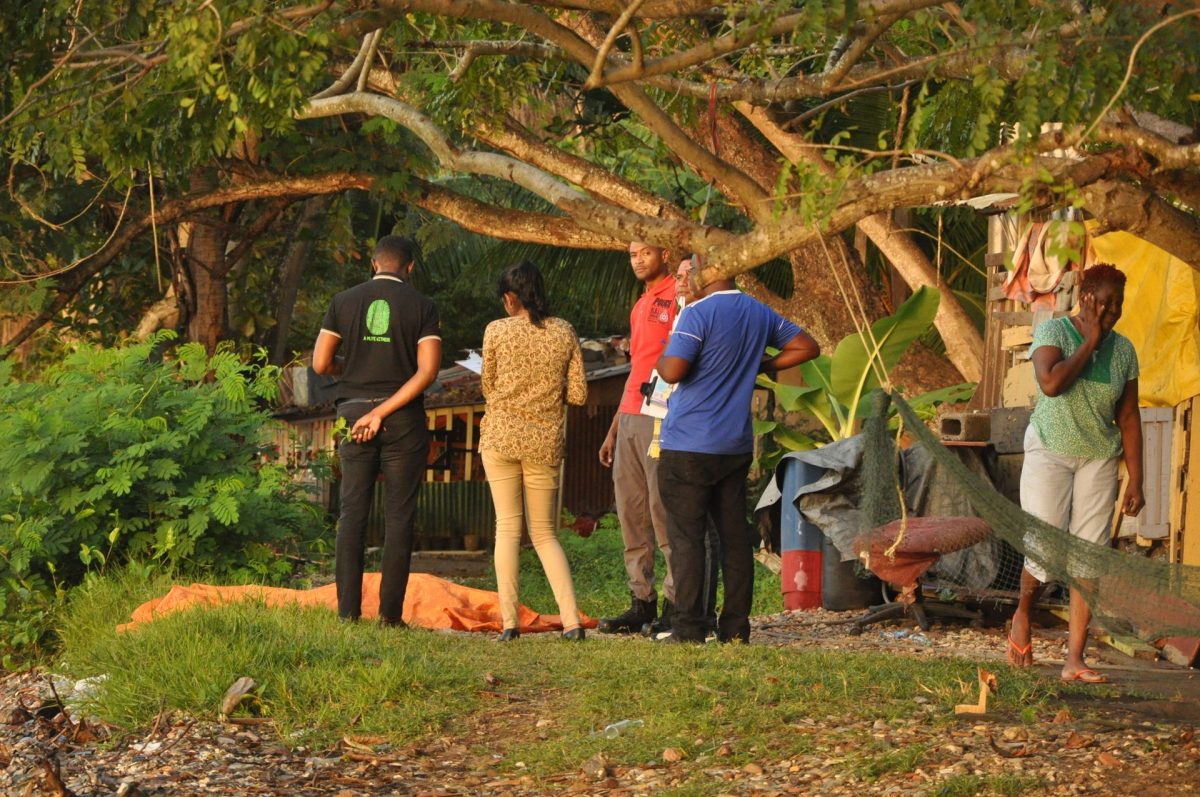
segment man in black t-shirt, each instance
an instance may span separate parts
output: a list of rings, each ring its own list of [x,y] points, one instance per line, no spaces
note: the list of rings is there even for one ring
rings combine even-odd
[[[429,438],[423,404],[423,392],[436,378],[441,352],[439,317],[433,302],[405,283],[413,268],[413,242],[392,234],[379,239],[372,262],[373,279],[334,296],[314,347],[313,368],[319,374],[337,374],[338,416],[345,419],[350,434],[337,445],[341,469],[340,513],[335,550],[339,617],[355,621],[361,614],[364,539],[375,483],[380,472],[384,478],[385,537],[382,556],[379,616],[382,625],[401,625],[412,550],[412,521],[427,460]]]

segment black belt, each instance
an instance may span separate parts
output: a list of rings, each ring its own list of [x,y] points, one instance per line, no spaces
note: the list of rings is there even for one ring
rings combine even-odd
[[[352,404],[365,403],[376,405],[380,404],[387,400],[387,396],[382,398],[355,398],[343,399],[336,402],[336,406],[340,409],[344,406]]]

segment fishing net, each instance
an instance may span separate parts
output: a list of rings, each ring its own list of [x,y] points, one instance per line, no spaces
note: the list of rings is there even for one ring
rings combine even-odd
[[[975,513],[990,524],[994,537],[980,546],[1004,546],[1011,554],[999,558],[991,583],[1015,591],[1025,556],[1043,566],[1051,580],[1079,590],[1084,595],[1097,621],[1114,633],[1135,635],[1148,640],[1177,635],[1200,636],[1200,567],[1186,566],[1124,552],[1081,540],[1032,516],[1001,494],[984,476],[968,467],[955,452],[943,445],[897,393],[876,392],[873,415],[865,423],[862,467],[861,532],[863,549],[882,526],[905,516],[902,464],[893,409],[903,431],[910,434]],[[955,567],[940,567],[937,576],[939,584],[956,584]],[[965,582],[961,586],[979,587]]]

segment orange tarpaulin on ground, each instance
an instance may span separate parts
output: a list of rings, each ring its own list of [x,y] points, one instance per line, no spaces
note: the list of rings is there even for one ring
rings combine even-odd
[[[497,593],[463,586],[424,573],[415,573],[410,575],[402,618],[408,624],[424,628],[480,632],[500,632],[502,626]],[[337,609],[336,586],[332,584],[309,590],[300,590],[254,586],[220,586],[193,584],[189,586],[175,585],[164,597],[146,602],[133,611],[131,622],[118,626],[117,631],[122,632],[179,610],[199,606],[214,606],[245,601],[259,601],[270,607],[291,605],[327,608],[335,613]],[[522,605],[518,616],[522,634],[559,630],[563,627],[559,616],[539,614]],[[363,575],[362,615],[365,620],[378,617],[380,573],[367,573]],[[590,628],[597,626],[596,620],[583,616],[583,626]]]

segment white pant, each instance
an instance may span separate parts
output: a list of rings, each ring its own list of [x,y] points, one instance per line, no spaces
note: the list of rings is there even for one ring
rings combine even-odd
[[[1024,510],[1054,527],[1068,531],[1071,537],[1099,546],[1108,546],[1118,487],[1118,457],[1101,460],[1069,456],[1048,450],[1044,445],[1035,426],[1029,424],[1024,439],[1025,452],[1020,485],[1021,506]],[[1099,550],[1092,550],[1076,541],[1062,538],[1047,539],[1044,535],[1029,532],[1024,537],[1026,551],[1025,568],[1042,583],[1048,580],[1047,569],[1058,577],[1067,572],[1078,578],[1094,578],[1100,575],[1099,561],[1105,555]]]

